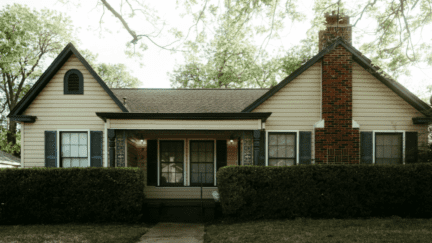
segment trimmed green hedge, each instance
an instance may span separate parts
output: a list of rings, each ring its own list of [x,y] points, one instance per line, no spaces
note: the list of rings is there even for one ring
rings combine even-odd
[[[218,187],[223,213],[228,216],[237,217],[245,219],[306,217],[315,218],[347,218],[370,217],[386,217],[394,215],[404,217],[428,218],[432,217],[432,164],[412,164],[410,165],[303,165],[287,167],[231,166],[224,167],[217,172]]]
[[[32,168],[30,169],[0,169],[0,223],[5,224],[48,223],[87,222],[135,222],[141,220],[144,195],[144,172],[137,168]]]

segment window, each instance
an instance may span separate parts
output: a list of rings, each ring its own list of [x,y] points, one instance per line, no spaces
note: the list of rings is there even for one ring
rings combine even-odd
[[[88,152],[88,132],[60,132],[61,146],[61,160],[60,167],[89,167]]]
[[[296,133],[269,133],[268,142],[268,166],[287,166],[296,164]]]
[[[160,141],[160,166],[161,170],[160,185],[163,186],[183,186],[184,178],[183,179],[184,165],[184,141]]]
[[[402,133],[376,133],[375,138],[376,139],[375,144],[375,164],[402,164]]]
[[[190,182],[191,186],[201,186],[201,182],[203,186],[214,186],[214,161],[215,163],[214,157],[215,153],[214,152],[214,141],[190,141],[190,155],[191,175]]]
[[[64,94],[83,94],[83,76],[81,72],[79,70],[75,69],[70,69],[72,70],[67,71],[64,77]]]

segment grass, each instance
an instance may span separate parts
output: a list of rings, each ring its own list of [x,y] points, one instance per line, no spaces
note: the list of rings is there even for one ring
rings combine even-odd
[[[56,225],[14,225],[10,226],[0,225],[0,243],[49,243],[78,243],[97,243],[102,242],[111,243],[126,243],[137,242],[142,235],[147,232],[151,225],[145,224],[60,224]]]
[[[377,219],[339,219],[319,220],[307,219],[285,220],[265,220],[233,223],[225,222],[224,221],[206,225],[205,243],[222,242],[295,242],[301,243],[308,242],[413,242],[432,242],[432,219],[402,219],[398,217],[391,218]]]

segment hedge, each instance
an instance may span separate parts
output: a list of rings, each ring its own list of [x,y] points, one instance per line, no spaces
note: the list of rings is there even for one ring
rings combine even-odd
[[[246,219],[277,218],[294,218],[298,217],[317,218],[346,218],[398,216],[405,217],[428,218],[432,217],[432,164],[412,164],[410,165],[304,165],[285,167],[237,166],[229,166],[221,168],[217,173],[218,188],[220,195],[221,204],[224,215]]]
[[[144,172],[137,168],[32,168],[30,169],[0,169],[0,223],[5,224],[50,223],[89,222],[135,222],[142,219],[142,207],[144,196]]]

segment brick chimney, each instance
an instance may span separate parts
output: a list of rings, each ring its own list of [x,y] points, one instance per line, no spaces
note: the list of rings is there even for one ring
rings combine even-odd
[[[325,16],[326,21],[325,26],[326,24],[326,30],[321,30],[319,33],[319,52],[325,48],[330,44],[334,42],[338,37],[342,37],[346,43],[352,44],[352,26],[349,22],[349,17],[342,14],[339,15],[332,11],[332,14],[326,13]]]
[[[342,46],[340,44],[330,52],[324,55],[322,59],[322,118],[324,121],[324,126],[316,126],[315,131],[315,158],[317,164],[323,163],[336,164],[341,163],[345,164],[349,163],[355,164],[359,163],[359,138],[359,128],[353,128],[352,115],[352,71],[353,65],[352,54]],[[351,25],[349,25],[349,17],[339,17],[339,24],[337,24],[338,17],[334,13],[330,14],[326,14],[327,30],[319,32],[320,38],[320,49],[325,48],[336,40],[340,36],[344,38],[347,43],[351,43]]]

